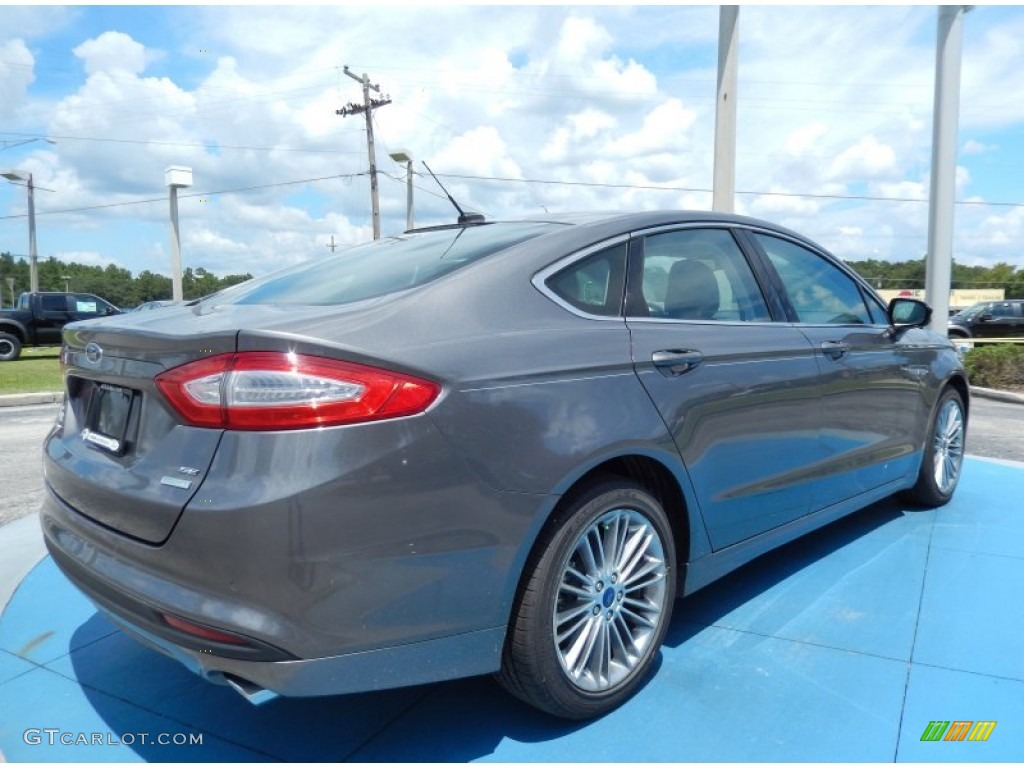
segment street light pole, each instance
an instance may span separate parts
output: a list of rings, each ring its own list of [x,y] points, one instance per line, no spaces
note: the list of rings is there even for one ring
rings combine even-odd
[[[35,292],[39,291],[37,252],[36,231],[34,199],[34,188],[33,175],[29,172],[27,182],[28,194],[29,238],[30,274],[30,291]]]
[[[28,198],[29,242],[30,274],[30,291],[34,292],[39,291],[38,280],[35,215],[34,202],[34,182],[32,173],[21,171],[8,171],[1,174],[4,178],[14,181],[27,180]]]
[[[178,216],[178,205],[177,192],[179,188],[192,186],[192,169],[188,167],[176,166],[170,166],[165,169],[165,183],[169,188],[170,212],[170,233],[172,257],[172,301],[179,302],[183,300],[182,272],[180,250],[180,238]]]
[[[729,213],[734,212],[736,151],[736,137],[738,50],[738,26],[739,6],[720,5],[718,63],[718,86],[716,104],[712,205],[712,211]]]
[[[0,174],[10,180],[27,180],[28,198],[29,242],[30,272],[30,291],[35,292],[39,291],[34,198],[34,181],[32,172],[18,171],[10,171]],[[44,137],[36,137],[19,141],[4,141],[4,145],[1,149],[6,149],[38,141],[43,141],[52,145],[57,144],[55,140]]]
[[[414,228],[413,219],[413,174],[412,167],[413,159],[409,150],[396,150],[388,154],[393,161],[401,163],[406,163],[406,206],[407,210],[406,223],[406,230],[410,230]]]

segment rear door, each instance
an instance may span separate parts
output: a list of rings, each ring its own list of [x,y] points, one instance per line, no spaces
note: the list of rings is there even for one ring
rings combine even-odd
[[[61,335],[64,325],[68,323],[70,319],[68,308],[68,294],[59,293],[39,294],[35,325],[36,331],[36,343],[41,344],[61,344]]]
[[[805,515],[810,511],[815,474],[807,469],[823,459],[820,437],[821,391],[815,353],[806,337],[789,323],[773,321],[783,312],[776,298],[765,293],[729,228],[684,227],[658,230],[635,237],[630,245],[627,299],[627,317],[636,372],[669,427],[689,473],[713,548],[721,549]]]
[[[901,478],[912,469],[921,438],[919,425],[924,422],[922,383],[928,372],[928,352],[899,342],[877,302],[855,280],[828,257],[794,241],[766,233],[752,233],[752,239],[763,249],[781,284],[788,311],[814,349],[823,387],[822,439],[825,456],[816,493],[815,508],[826,507]]]

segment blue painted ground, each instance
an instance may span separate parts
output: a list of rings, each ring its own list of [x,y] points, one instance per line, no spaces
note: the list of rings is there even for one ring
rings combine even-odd
[[[619,761],[1024,761],[1024,468],[970,458],[955,501],[939,511],[906,511],[894,501],[883,502],[762,558],[678,605],[656,674],[637,697],[603,720],[583,725],[556,722],[512,700],[487,677],[366,695],[307,700],[280,700],[254,708],[228,689],[212,686],[111,628],[46,558],[27,576],[0,618],[0,752],[7,761],[543,761],[564,762]],[[921,742],[921,736],[932,720],[988,720],[998,722],[987,742]],[[202,746],[154,743],[202,735]],[[102,743],[62,745],[77,739]]]

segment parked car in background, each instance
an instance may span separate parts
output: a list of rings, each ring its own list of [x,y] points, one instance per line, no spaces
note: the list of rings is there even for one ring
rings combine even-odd
[[[45,446],[44,536],[55,562],[118,626],[214,682],[230,685],[251,700],[357,692],[491,673],[514,695],[561,718],[586,718],[606,713],[635,692],[653,667],[677,596],[689,594],[767,551],[898,491],[928,507],[948,502],[960,477],[970,391],[952,342],[925,329],[932,311],[918,300],[898,298],[886,306],[860,277],[805,237],[760,220],[698,212],[566,216],[414,230],[247,282],[184,307],[123,315],[64,328],[67,398]]]
[[[92,294],[55,292],[33,292],[20,295],[14,309],[0,310],[0,361],[10,361],[18,359],[22,348],[28,346],[40,346],[60,344],[63,327],[70,322],[99,318],[121,313],[119,309],[105,300]]]
[[[948,333],[951,338],[1024,338],[1024,299],[1010,299],[1008,300],[980,302],[952,316],[948,323]]]

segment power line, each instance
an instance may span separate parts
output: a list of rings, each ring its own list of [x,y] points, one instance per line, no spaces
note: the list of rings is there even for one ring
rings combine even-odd
[[[335,179],[350,178],[366,175],[366,171],[348,174],[340,174],[245,187],[181,194],[180,198],[199,197],[250,191]],[[62,214],[159,202],[166,202],[166,195],[158,198],[152,198],[65,209],[45,211],[37,211],[35,216]],[[0,216],[0,220],[7,219],[26,218],[28,214],[13,214]]]
[[[450,174],[440,173],[439,177],[456,179],[505,182],[621,189],[630,189],[660,191],[712,193],[712,188],[704,188],[588,182],[483,176],[463,174]],[[797,193],[737,190],[735,194],[766,196],[821,199],[853,200],[879,202],[900,202],[927,203],[927,198],[911,198],[813,193]],[[970,205],[1024,208],[1024,203],[971,201],[956,201],[956,205]]]
[[[49,138],[74,141],[102,142],[160,146],[168,146],[189,147],[220,150],[221,149],[315,153],[351,155],[360,153],[356,151],[349,152],[338,150],[292,148],[286,147],[266,147],[209,143],[172,142],[149,140],[138,140],[60,135],[49,135]],[[34,134],[28,134],[4,131],[3,135],[20,136],[30,136]]]
[[[464,180],[487,181],[614,189],[677,192],[712,193],[710,188],[627,184],[535,179],[442,173],[438,177]],[[756,196],[882,202],[927,203],[925,198],[914,198],[806,193],[737,190],[736,194]],[[347,174],[339,174],[245,187],[184,194],[181,198],[241,192],[335,179],[350,178],[368,175],[367,171]],[[153,198],[49,211],[37,211],[35,216],[69,213],[165,201],[166,197]],[[955,205],[1024,208],[1024,203],[994,202],[968,200],[955,202]],[[20,218],[26,218],[27,214],[0,215],[0,220]],[[439,197],[435,192],[418,186],[416,188]],[[401,181],[385,173],[386,177],[395,181]]]

